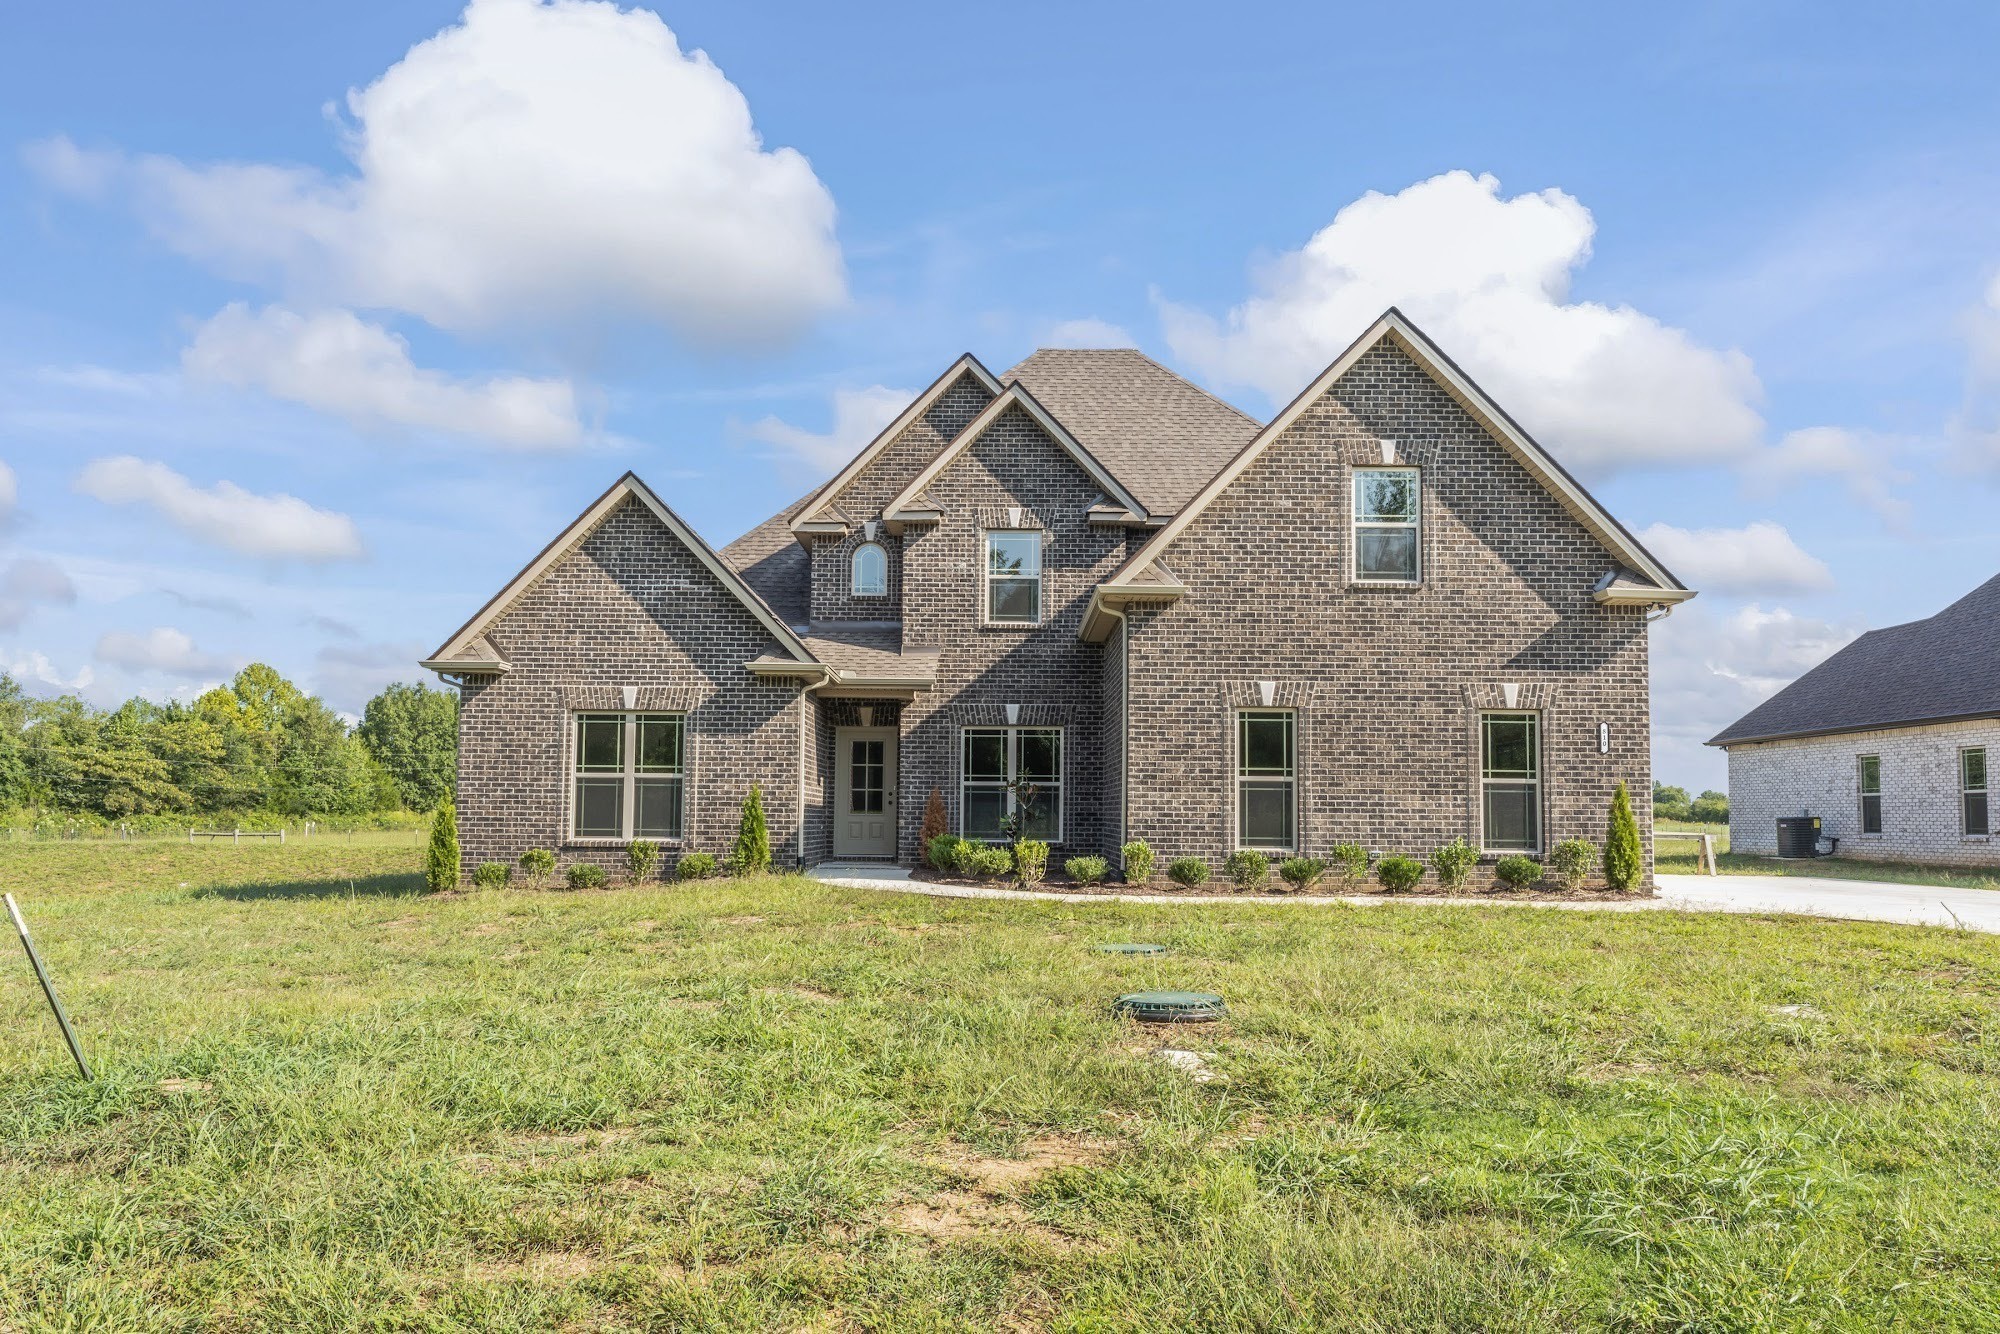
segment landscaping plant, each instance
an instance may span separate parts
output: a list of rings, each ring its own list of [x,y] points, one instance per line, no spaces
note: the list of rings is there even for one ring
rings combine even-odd
[[[704,852],[692,852],[680,857],[675,866],[675,878],[684,881],[700,880],[713,877],[719,869],[717,859],[713,854]]]
[[[1168,867],[1168,878],[1174,883],[1188,889],[1197,888],[1206,883],[1210,877],[1210,868],[1203,860],[1193,857],[1176,858]]]
[[[651,879],[660,856],[659,843],[649,840],[639,839],[630,843],[627,848],[627,860],[631,881],[640,882]]]
[[[1142,885],[1150,883],[1155,861],[1155,854],[1149,845],[1141,839],[1124,844],[1121,849],[1121,858],[1124,878],[1129,884]]]
[[[434,814],[425,866],[426,885],[433,893],[456,889],[460,879],[460,854],[454,803],[448,799],[439,803]]]
[[[947,832],[928,837],[924,842],[926,864],[936,871],[949,873],[955,871],[961,855],[960,846],[964,840]]]
[[[1296,892],[1305,893],[1317,886],[1327,871],[1327,863],[1322,859],[1307,857],[1292,857],[1282,861],[1278,868],[1279,877]]]
[[[1432,851],[1429,860],[1441,887],[1448,895],[1455,895],[1463,890],[1478,860],[1478,850],[1460,837]]]
[[[1260,888],[1268,878],[1270,865],[1269,859],[1264,853],[1249,849],[1238,849],[1225,859],[1224,870],[1238,889],[1245,892],[1253,892]]]
[[[1566,890],[1574,891],[1581,889],[1598,862],[1598,849],[1586,839],[1565,839],[1556,844],[1549,855],[1549,868],[1555,873]]]
[[[1068,858],[1063,865],[1065,873],[1077,884],[1087,887],[1095,886],[1104,881],[1109,871],[1109,865],[1105,858],[1091,855]]]
[[[1495,868],[1496,879],[1511,889],[1524,890],[1539,882],[1543,874],[1543,866],[1527,856],[1515,855],[1501,858]]]
[[[1392,893],[1406,892],[1419,883],[1424,873],[1423,863],[1412,857],[1391,854],[1380,859],[1376,867],[1376,875],[1383,888]]]
[[[1023,839],[1014,844],[1012,851],[1013,869],[1017,883],[1024,888],[1030,888],[1041,883],[1045,879],[1049,854],[1049,845],[1041,840]]]
[[[1008,875],[1013,868],[1013,855],[1006,847],[975,844],[970,845],[971,851],[964,860],[968,874],[981,878],[998,878]]]
[[[510,869],[504,862],[485,862],[476,867],[472,876],[473,885],[483,888],[496,888],[505,885],[509,879]]]
[[[771,868],[771,852],[767,824],[759,785],[753,783],[743,803],[739,830],[730,861],[733,872],[743,875],[762,874]]]
[[[1636,885],[1642,871],[1643,859],[1636,821],[1625,782],[1619,780],[1612,798],[1603,862],[1607,884],[1614,892],[1627,892]]]
[[[928,849],[934,841],[949,834],[949,820],[940,790],[934,786],[928,794],[920,828],[920,846]]]
[[[555,855],[550,851],[542,848],[532,848],[525,851],[518,861],[533,886],[538,887],[544,885],[553,873],[556,863]]]
[[[1333,864],[1337,869],[1340,883],[1347,888],[1358,888],[1366,879],[1370,854],[1360,843],[1337,843],[1331,850]]]
[[[606,876],[602,867],[592,863],[575,863],[568,867],[566,874],[566,883],[571,890],[599,888],[605,884]]]

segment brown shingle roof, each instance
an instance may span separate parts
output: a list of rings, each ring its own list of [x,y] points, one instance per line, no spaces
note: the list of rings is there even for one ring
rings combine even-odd
[[[720,549],[720,554],[786,623],[795,628],[805,626],[810,616],[810,556],[790,531],[790,522],[818,491],[799,499]]]

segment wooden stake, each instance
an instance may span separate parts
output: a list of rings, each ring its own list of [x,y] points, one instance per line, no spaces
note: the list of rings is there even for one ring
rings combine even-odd
[[[27,926],[11,894],[7,893],[2,897],[46,997],[54,1013],[70,1051],[81,1073],[87,1081],[94,1078],[49,976],[34,946]]]

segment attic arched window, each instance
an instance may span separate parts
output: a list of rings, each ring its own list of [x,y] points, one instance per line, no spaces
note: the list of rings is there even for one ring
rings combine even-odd
[[[854,596],[878,597],[887,595],[887,563],[885,550],[877,543],[869,542],[855,548],[851,560],[851,591]]]

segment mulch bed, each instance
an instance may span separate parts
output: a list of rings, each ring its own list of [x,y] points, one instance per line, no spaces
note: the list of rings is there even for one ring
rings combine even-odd
[[[1569,901],[1598,903],[1654,898],[1658,895],[1650,889],[1621,893],[1602,888],[1586,888],[1576,891],[1554,888],[1470,890],[1451,896],[1428,884],[1403,893],[1388,893],[1372,880],[1363,886],[1348,888],[1329,878],[1302,897],[1349,896],[1372,898],[1433,900],[1464,899],[1522,902],[1556,902]],[[1249,892],[1239,891],[1227,879],[1215,879],[1196,889],[1189,890],[1164,879],[1148,884],[1105,883],[1087,887],[1061,876],[1052,876],[1033,888],[1043,891],[1086,897],[1121,897],[1137,895],[1200,896],[1216,895],[1248,900],[1300,898],[1274,876],[1271,883],[1280,888]],[[948,876],[924,867],[911,870],[912,880],[957,887],[1011,889],[1019,887],[1009,878],[973,879]]]

